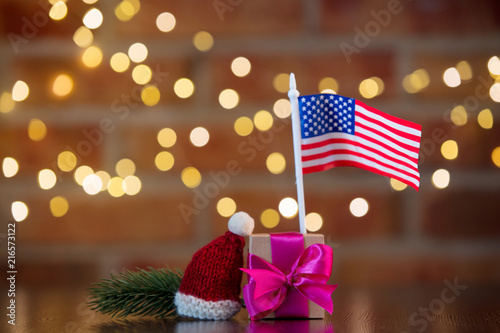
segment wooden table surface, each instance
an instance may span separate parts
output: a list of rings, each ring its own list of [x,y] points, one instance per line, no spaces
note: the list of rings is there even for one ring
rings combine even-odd
[[[19,290],[16,294],[16,326],[8,325],[4,313],[0,328],[1,332],[43,332],[59,333],[106,332],[315,332],[371,332],[500,332],[500,285],[488,286],[465,285],[451,279],[437,286],[371,287],[367,288],[350,286],[340,286],[333,294],[334,312],[323,320],[279,320],[249,321],[246,310],[242,310],[230,321],[201,321],[181,319],[140,319],[131,317],[126,320],[113,320],[108,316],[95,313],[86,307],[85,287]],[[6,302],[2,299],[2,308],[6,309]]]

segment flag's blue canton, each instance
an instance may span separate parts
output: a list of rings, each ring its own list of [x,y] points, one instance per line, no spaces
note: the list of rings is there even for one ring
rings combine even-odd
[[[302,138],[309,138],[333,132],[340,132],[354,135],[355,111],[355,99],[332,94],[320,94],[318,95],[311,95],[299,97],[299,107],[301,122]]]

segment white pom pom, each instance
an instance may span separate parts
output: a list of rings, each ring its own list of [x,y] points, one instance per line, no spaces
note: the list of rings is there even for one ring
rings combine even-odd
[[[235,234],[239,235],[243,237],[251,235],[253,231],[254,227],[254,220],[247,213],[243,212],[238,212],[233,214],[229,220],[228,225],[229,230]]]

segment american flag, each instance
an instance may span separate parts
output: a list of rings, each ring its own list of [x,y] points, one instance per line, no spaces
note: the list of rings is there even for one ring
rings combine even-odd
[[[338,166],[352,166],[361,168],[396,179],[414,188],[418,191],[420,180],[418,168],[418,158],[421,134],[421,126],[417,124],[386,114],[355,99],[333,94],[320,94],[299,97],[299,111],[301,123],[302,149],[302,166],[304,174],[326,170]]]

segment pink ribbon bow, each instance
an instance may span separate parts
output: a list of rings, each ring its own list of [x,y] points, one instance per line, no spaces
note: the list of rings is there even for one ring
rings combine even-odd
[[[293,287],[303,296],[322,307],[331,314],[333,310],[333,304],[331,296],[337,285],[328,285],[327,283],[331,275],[333,252],[329,246],[322,244],[314,244],[305,249],[292,266],[290,272],[286,273],[282,271],[270,263],[253,254],[249,254],[249,265],[250,269],[241,268],[241,270],[249,274],[252,278],[243,290],[246,307],[252,319],[257,320],[265,317],[280,307],[284,301],[288,290]],[[305,313],[305,317],[309,314]]]

